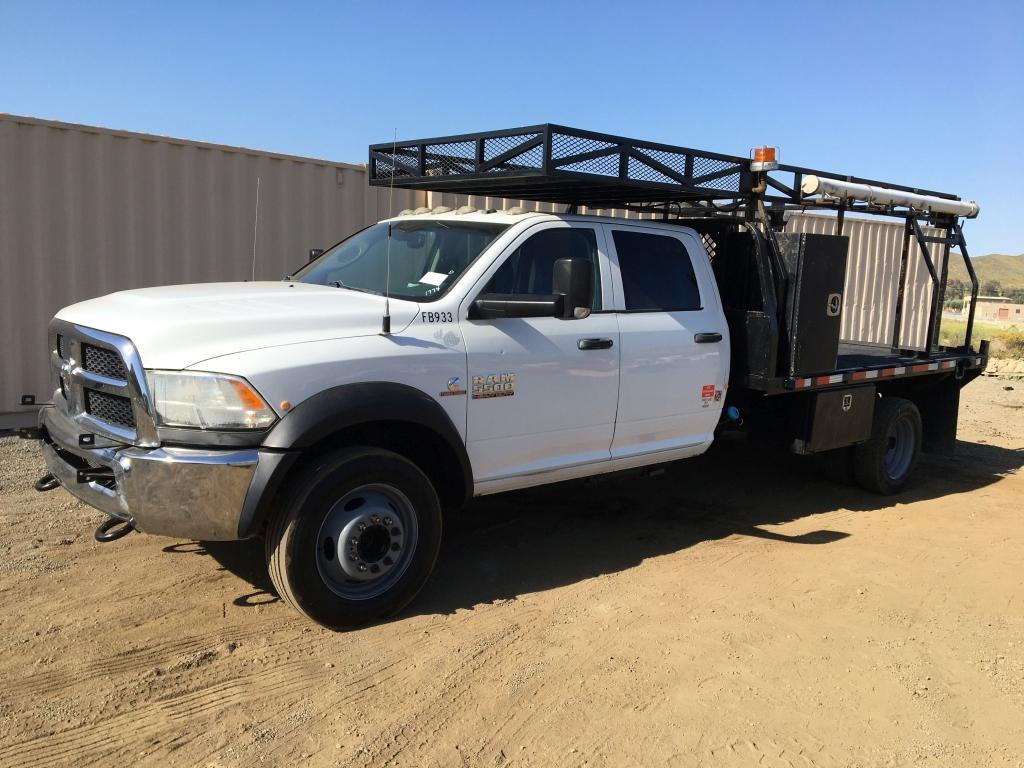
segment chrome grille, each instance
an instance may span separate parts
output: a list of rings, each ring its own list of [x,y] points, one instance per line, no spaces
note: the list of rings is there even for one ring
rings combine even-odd
[[[123,381],[127,381],[127,372],[119,354],[112,350],[88,344],[83,344],[83,370],[109,378]]]
[[[54,318],[50,327],[49,344],[54,404],[75,421],[84,435],[89,433],[124,444],[153,447],[160,444],[142,362],[135,347],[128,338]]]
[[[127,397],[113,395],[86,388],[85,393],[86,412],[90,415],[103,421],[134,429],[135,423],[131,400]]]

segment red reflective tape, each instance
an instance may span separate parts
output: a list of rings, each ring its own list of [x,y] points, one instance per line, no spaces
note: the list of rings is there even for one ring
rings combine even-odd
[[[918,365],[911,366],[911,372],[914,373],[925,372],[929,370],[929,364],[920,364]]]
[[[830,376],[822,376],[818,377],[814,380],[817,385],[826,385],[830,383]]]
[[[884,377],[892,377],[895,373],[895,368],[886,368],[881,371],[880,375]]]
[[[852,373],[852,380],[857,381],[863,380],[867,378],[867,371],[857,371]]]

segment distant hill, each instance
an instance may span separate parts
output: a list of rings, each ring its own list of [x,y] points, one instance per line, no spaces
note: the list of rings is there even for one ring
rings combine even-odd
[[[972,262],[980,283],[984,285],[987,281],[998,281],[1003,291],[1010,289],[1024,289],[1024,254],[1016,255],[991,254],[972,258]],[[958,253],[953,253],[950,258],[949,277],[950,281],[956,279],[967,282],[968,278],[967,272],[962,259]]]

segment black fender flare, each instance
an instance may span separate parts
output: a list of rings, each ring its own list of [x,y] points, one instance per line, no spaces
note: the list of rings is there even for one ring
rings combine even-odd
[[[302,451],[348,428],[364,424],[387,421],[414,424],[430,430],[444,441],[458,461],[464,487],[464,501],[473,496],[473,472],[463,439],[448,415],[438,402],[422,391],[408,385],[391,382],[361,382],[333,387],[322,391],[303,401],[281,418],[263,439],[260,451],[261,457],[244,504],[239,526],[239,538],[245,538],[256,534],[269,509],[271,501],[289,469]]]

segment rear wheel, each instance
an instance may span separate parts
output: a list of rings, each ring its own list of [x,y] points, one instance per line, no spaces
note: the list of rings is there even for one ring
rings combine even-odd
[[[421,469],[396,453],[374,448],[348,448],[322,457],[289,486],[284,503],[270,522],[265,546],[271,580],[283,600],[314,621],[334,629],[353,627],[389,616],[407,605],[422,588],[436,561],[441,535],[441,509],[435,490]]]
[[[922,424],[920,414],[913,402],[902,398],[884,397],[876,403],[871,436],[868,441],[855,447],[854,456],[854,473],[859,484],[866,489],[883,494],[892,494],[901,490],[906,484],[918,460],[922,438]]]

